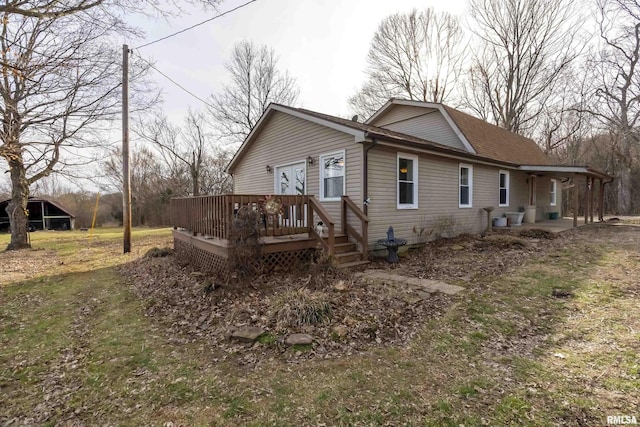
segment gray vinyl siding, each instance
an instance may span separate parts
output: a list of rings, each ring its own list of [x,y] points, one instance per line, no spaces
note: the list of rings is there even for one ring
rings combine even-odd
[[[386,127],[387,125],[415,117],[424,114],[428,109],[421,107],[402,105],[392,105],[388,110],[375,120],[369,124],[380,127]]]
[[[423,109],[422,114],[415,117],[381,126],[388,129],[452,147],[467,150],[439,110],[428,112],[428,109]]]
[[[275,112],[240,160],[233,172],[235,194],[273,194],[275,184],[275,166],[279,166],[304,161],[310,156],[314,159],[314,165],[307,165],[307,193],[320,198],[320,155],[345,149],[346,193],[358,206],[362,205],[361,187],[362,175],[362,144],[354,142],[354,136],[280,112]],[[324,206],[335,221],[337,227],[340,227],[340,202],[322,202]],[[267,164],[274,169],[270,174],[266,171]]]
[[[493,206],[492,218],[500,216],[505,212],[518,211],[519,207],[526,205],[528,196],[527,174],[510,169],[510,202],[508,207],[499,207],[499,167],[467,163],[473,166],[472,208],[459,208],[459,166],[461,162],[423,154],[419,155],[418,174],[418,209],[397,209],[396,161],[398,152],[412,154],[406,151],[377,148],[369,151],[369,194],[371,201],[367,212],[370,220],[369,235],[370,244],[372,249],[378,239],[386,237],[386,232],[389,226],[393,226],[396,236],[407,239],[411,244],[418,243],[418,233],[420,229],[426,230],[426,234],[442,234],[479,233],[485,230],[487,225],[485,206]]]

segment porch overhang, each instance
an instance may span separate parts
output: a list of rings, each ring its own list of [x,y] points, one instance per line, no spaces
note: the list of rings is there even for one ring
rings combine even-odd
[[[535,174],[543,174],[569,178],[578,175],[586,176],[586,177],[600,180],[607,183],[613,181],[614,177],[604,172],[602,172],[588,166],[553,165],[520,165],[518,170]]]
[[[594,219],[594,212],[595,208],[594,194],[596,187],[599,187],[598,191],[599,195],[598,199],[598,221],[604,221],[604,198],[605,184],[611,183],[614,179],[613,176],[588,166],[560,165],[522,165],[517,169],[536,176],[542,176],[547,175],[556,178],[560,178],[566,181],[572,178],[573,184],[563,188],[566,190],[573,189],[573,226],[577,228],[578,222],[578,211],[580,210],[577,178],[584,177],[585,181],[585,185],[583,209],[585,224],[592,223]],[[596,186],[596,180],[600,182]]]

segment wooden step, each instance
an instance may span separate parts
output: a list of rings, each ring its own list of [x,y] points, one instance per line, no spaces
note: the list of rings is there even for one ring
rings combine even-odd
[[[336,254],[340,253],[353,252],[357,251],[357,246],[356,244],[351,242],[346,242],[348,243],[336,243],[335,248],[335,250]]]
[[[335,242],[336,244],[343,243],[348,243],[349,241],[348,236],[344,234],[335,234]],[[322,238],[326,241],[328,241],[328,237],[326,236],[325,236]]]
[[[339,264],[338,265],[362,260],[362,255],[360,252],[356,251],[350,251],[352,252],[336,253],[335,258],[336,264]]]

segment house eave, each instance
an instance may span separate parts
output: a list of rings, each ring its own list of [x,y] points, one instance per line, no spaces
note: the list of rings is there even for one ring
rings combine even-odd
[[[429,154],[440,157],[486,165],[491,166],[500,167],[517,171],[520,165],[512,163],[500,161],[470,153],[467,153],[461,150],[449,149],[433,146],[428,146],[415,142],[395,140],[386,136],[368,133],[368,137],[376,139],[377,144],[400,149],[410,149],[420,153]]]
[[[473,154],[477,154],[478,153],[442,105],[437,103],[392,98],[366,121],[365,124],[369,124],[379,117],[393,105],[400,105],[418,107],[431,108],[439,111],[447,123],[454,132],[467,151]]]
[[[568,174],[579,174],[584,175],[609,182],[613,181],[614,177],[604,172],[602,172],[588,166],[560,165],[521,165],[518,169],[522,171],[534,173],[545,173]]]
[[[364,131],[340,124],[293,109],[277,104],[272,103],[267,108],[261,117],[237,151],[225,169],[227,173],[231,174],[240,159],[254,138],[259,132],[261,128],[274,111],[281,112],[317,124],[354,136],[354,142],[361,143],[367,140]]]

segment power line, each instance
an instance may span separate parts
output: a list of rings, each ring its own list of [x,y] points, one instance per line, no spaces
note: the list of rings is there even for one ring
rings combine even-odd
[[[199,23],[174,33],[158,39],[147,43],[137,47],[137,50],[159,42],[170,38],[190,30],[197,27],[205,24],[242,8],[258,0],[251,0],[247,2],[234,8],[217,15]]]
[[[211,108],[215,108],[214,106],[202,98],[192,92],[161,71],[152,63],[144,58],[138,53],[138,57],[152,68],[157,72],[179,88],[196,99],[200,101]],[[253,0],[251,1],[257,1]]]

